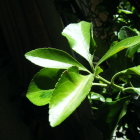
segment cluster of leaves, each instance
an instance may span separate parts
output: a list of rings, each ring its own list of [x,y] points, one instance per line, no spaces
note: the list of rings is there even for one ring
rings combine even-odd
[[[124,25],[129,24],[133,25],[132,24],[131,16],[129,16],[133,14],[137,11],[134,10],[136,10],[134,6],[131,5],[129,1],[125,0],[124,0],[120,2],[117,8],[117,13],[113,16],[116,18],[116,22],[117,22],[121,24],[126,24]]]
[[[112,16],[114,17],[113,20],[115,24],[114,25],[114,26],[116,30],[114,31],[118,31],[121,27],[125,26],[135,29],[133,28],[139,29],[140,27],[139,21],[140,15],[138,9],[127,0],[121,0],[118,6],[117,7],[117,12]],[[139,22],[136,22],[137,21]]]
[[[122,40],[112,45],[108,51],[102,57],[97,63],[93,63],[96,48],[96,44],[93,35],[92,28],[92,24],[84,21],[80,22],[75,24],[70,24],[63,30],[62,35],[66,37],[69,43],[71,48],[77,53],[81,55],[90,64],[90,69],[87,68],[71,56],[64,51],[52,48],[42,48],[30,51],[25,54],[26,58],[33,63],[44,68],[39,71],[33,78],[30,84],[26,95],[29,100],[34,104],[38,106],[49,104],[49,117],[50,125],[54,127],[62,123],[66,118],[70,116],[73,112],[81,103],[87,96],[93,106],[93,110],[97,109],[97,111],[94,124],[104,133],[107,140],[111,138],[113,131],[118,123],[122,117],[126,114],[127,106],[135,96],[140,96],[140,90],[139,86],[133,85],[132,81],[133,77],[140,77],[140,66],[132,67],[121,71],[115,74],[109,81],[101,76],[103,72],[102,63],[119,52],[126,49],[128,54],[129,50],[134,50],[140,46],[140,36],[129,37]],[[122,82],[118,83],[118,80]],[[95,105],[96,102],[100,102]]]

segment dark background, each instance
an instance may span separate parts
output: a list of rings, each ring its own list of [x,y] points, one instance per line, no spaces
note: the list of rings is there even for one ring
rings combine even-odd
[[[1,0],[0,3],[0,140],[54,140],[58,139],[65,140],[90,140],[92,136],[92,132],[93,130],[90,121],[87,121],[88,117],[88,110],[82,106],[84,114],[80,115],[81,110],[76,112],[68,119],[61,125],[55,128],[50,128],[48,120],[48,106],[41,107],[37,107],[33,105],[27,100],[25,96],[28,85],[32,77],[40,68],[32,64],[25,59],[24,54],[28,51],[36,48],[47,47],[52,47],[64,50],[69,51],[67,43],[65,39],[61,36],[61,32],[64,27],[64,24],[68,24],[68,19],[63,17],[57,10],[56,5],[53,0]],[[70,7],[66,1],[68,8]]]

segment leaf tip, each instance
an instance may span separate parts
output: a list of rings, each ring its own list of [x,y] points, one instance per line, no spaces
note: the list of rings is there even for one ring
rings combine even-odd
[[[51,127],[55,127],[59,125],[59,123],[51,116],[53,115],[49,115],[49,122]]]

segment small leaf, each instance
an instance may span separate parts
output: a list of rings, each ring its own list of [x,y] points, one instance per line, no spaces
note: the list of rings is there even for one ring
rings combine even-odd
[[[129,37],[140,35],[139,31],[137,29],[133,29],[127,26],[123,26],[120,30],[118,34],[118,38],[121,40],[125,39]]]
[[[119,9],[118,12],[120,13],[129,14],[133,14],[133,12],[131,11],[126,10],[122,9]]]
[[[91,100],[92,98],[93,102],[94,100],[98,100],[102,102],[105,102],[105,98],[100,94],[99,93],[91,92],[89,96]]]
[[[99,66],[96,68],[95,75],[98,75],[103,72],[103,69]]]
[[[114,82],[117,77],[121,77],[119,78],[123,80],[122,81],[127,82],[127,78],[128,79],[132,77],[129,75],[136,75],[140,76],[140,65],[137,65],[139,66],[132,67],[121,71],[117,73],[112,77],[111,81]],[[122,77],[122,75],[123,75],[123,76]],[[125,81],[125,80],[126,80],[126,81]]]
[[[96,67],[109,58],[115,54],[125,49],[133,46],[137,46],[140,45],[140,36],[133,36],[135,37],[130,37],[119,42],[110,48],[106,53],[98,62],[96,66]]]
[[[82,56],[92,65],[93,54],[92,56],[90,53],[90,42],[93,45],[95,45],[95,41],[93,40],[91,40],[91,28],[92,24],[84,21],[81,21],[81,22],[74,24],[70,24],[66,27],[65,28],[62,33],[62,35],[66,37],[67,38],[71,48],[75,51]]]
[[[38,106],[40,106],[45,105],[49,103],[52,96],[53,91],[56,83],[59,77],[62,72],[62,70],[56,69],[52,69],[44,68],[38,72],[33,78],[29,85],[28,90],[26,96],[32,103]]]
[[[126,53],[126,57],[127,56],[130,58],[134,57],[134,55],[136,52],[139,53],[140,47],[140,43],[138,44],[133,46],[127,49]]]
[[[54,127],[58,125],[64,121],[81,103],[86,97],[89,92],[92,85],[92,82],[94,78],[93,74],[91,74],[84,76],[78,73],[77,68],[73,67],[65,71],[56,85],[53,95],[51,99],[49,109],[50,107],[49,114],[49,118],[50,124],[53,128]]]
[[[129,68],[123,72],[130,74],[140,75],[140,65],[136,66],[131,68]]]
[[[117,78],[115,77],[122,75],[120,74],[131,75],[136,75],[140,76],[140,65],[134,67],[132,67],[124,70],[117,73],[112,77],[114,77]]]
[[[66,69],[72,66],[76,66],[79,67],[80,70],[88,71],[85,67],[76,60],[71,56],[65,52],[64,51],[52,48],[39,48],[41,49],[36,49],[26,53],[25,56],[25,57],[33,63],[40,66],[49,68]]]
[[[106,98],[106,100],[104,101],[108,102],[112,102],[112,98]]]

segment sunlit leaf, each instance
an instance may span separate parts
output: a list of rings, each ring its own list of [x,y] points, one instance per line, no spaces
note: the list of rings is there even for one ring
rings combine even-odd
[[[140,36],[133,36],[135,37],[130,37],[119,42],[110,48],[102,58],[98,61],[97,66],[99,65],[106,60],[115,54],[125,49],[133,46],[137,46],[140,45]]]
[[[86,59],[91,65],[92,63],[93,55],[90,54],[90,42],[93,46],[95,45],[95,41],[91,40],[91,30],[92,24],[84,21],[81,21],[81,22],[74,24],[70,24],[67,26],[65,28],[62,33],[62,35],[66,37],[67,38],[71,48]]]
[[[95,75],[98,75],[103,72],[103,69],[99,66],[96,68]]]
[[[136,66],[131,68],[129,68],[123,72],[130,74],[140,75],[140,65]]]
[[[53,128],[54,127],[58,125],[64,121],[81,103],[86,97],[89,92],[92,85],[93,78],[94,78],[93,74],[90,74],[85,76],[78,73],[77,68],[73,67],[64,72],[57,84],[53,93],[53,95],[51,99],[49,109],[50,107],[49,114],[49,118],[50,124]]]
[[[38,48],[40,49],[36,49],[26,53],[25,56],[25,57],[33,63],[40,66],[48,68],[53,68],[66,69],[72,66],[76,66],[80,68],[79,69],[86,71],[88,71],[84,66],[77,61],[71,56],[65,52],[64,51],[52,48]]]
[[[40,106],[45,105],[49,103],[52,96],[53,91],[56,83],[59,77],[62,72],[62,70],[56,69],[52,69],[44,68],[38,72],[33,78],[29,85],[28,90],[26,96],[32,103],[38,106]]]

